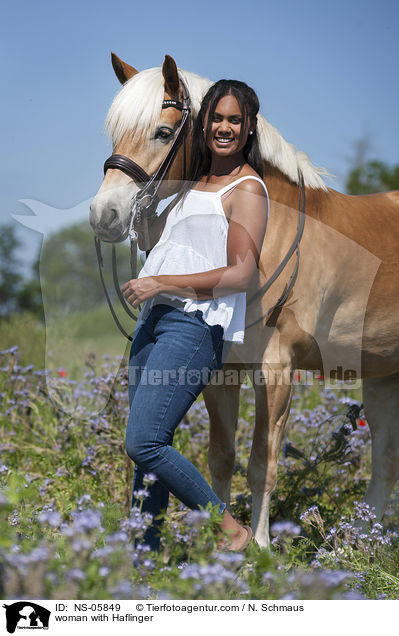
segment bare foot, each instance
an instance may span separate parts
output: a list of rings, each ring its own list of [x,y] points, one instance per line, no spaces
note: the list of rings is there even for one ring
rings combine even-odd
[[[226,549],[230,551],[240,551],[244,549],[248,543],[249,533],[252,537],[252,532],[248,529],[240,525],[230,514],[227,510],[223,514],[223,519],[220,527],[222,531],[220,534],[220,540],[218,543],[218,547],[222,549]]]

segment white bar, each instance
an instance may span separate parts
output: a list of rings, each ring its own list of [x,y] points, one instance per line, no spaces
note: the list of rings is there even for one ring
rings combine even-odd
[[[246,600],[224,601],[186,601],[175,600],[159,601],[137,600],[88,600],[84,601],[64,600],[52,601],[44,600],[20,601],[5,600],[5,605],[26,603],[26,612],[19,610],[25,618],[20,618],[14,633],[20,636],[32,634],[31,629],[39,633],[46,633],[37,615],[32,617],[31,604],[39,605],[50,611],[48,630],[50,634],[69,634],[86,636],[90,633],[117,635],[139,633],[148,636],[160,636],[163,630],[173,630],[174,635],[228,636],[222,631],[243,636],[258,628],[260,634],[278,635],[289,631],[296,636],[308,636],[314,632],[326,636],[359,632],[363,636],[373,636],[381,630],[381,616],[383,612],[385,625],[396,623],[399,606],[398,601],[292,601]],[[6,634],[6,610],[3,605],[0,622],[1,632]],[[31,627],[30,620],[36,621],[36,625]]]

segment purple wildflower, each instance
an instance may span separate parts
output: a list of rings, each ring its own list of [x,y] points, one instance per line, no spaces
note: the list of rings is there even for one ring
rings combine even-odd
[[[80,581],[85,580],[87,577],[86,573],[82,571],[83,570],[76,568],[74,568],[66,572],[66,576],[67,580]]]
[[[156,475],[152,473],[148,473],[150,474],[146,474],[143,479],[144,486],[148,487],[154,484],[157,480],[158,479]]]
[[[270,529],[271,534],[276,535],[280,535],[297,536],[301,533],[301,528],[296,524],[290,521],[283,521],[279,522],[275,522]]]
[[[185,518],[185,522],[193,527],[193,528],[198,529],[205,523],[210,519],[210,515],[209,511],[205,510],[192,510],[187,514]]]
[[[62,519],[61,514],[55,511],[42,511],[39,516],[38,519],[39,523],[43,524],[47,523],[49,525],[53,527],[58,527],[61,523]]]
[[[18,351],[19,347],[18,346],[14,346],[10,348],[9,349],[0,351],[0,355],[10,354],[14,354]]]
[[[83,495],[77,500],[78,508],[79,510],[83,510],[82,509],[83,504],[87,503],[91,503],[92,501],[90,494],[87,493]]]
[[[114,533],[107,536],[106,535],[105,542],[108,544],[122,543],[126,543],[128,540],[128,535],[123,531],[119,531]]]
[[[84,550],[87,550],[91,548],[91,542],[87,539],[82,538],[84,539],[76,539],[72,542],[71,546],[74,552],[80,552]]]
[[[102,516],[100,511],[91,509],[89,509],[79,512],[72,512],[73,526],[74,530],[79,532],[83,532],[91,530],[98,528],[102,530],[100,527],[101,517]]]
[[[150,494],[148,490],[144,489],[140,489],[136,491],[134,491],[134,495],[137,500],[140,501],[141,501],[150,496]]]
[[[133,592],[133,588],[131,582],[127,580],[122,580],[117,583],[117,585],[113,587],[109,590],[113,598],[120,599],[130,599],[134,598]]]
[[[219,563],[212,563],[204,565],[194,564],[186,565],[181,573],[180,578],[184,580],[189,579],[200,580],[204,585],[221,584],[225,584],[234,580],[237,574],[225,568]]]

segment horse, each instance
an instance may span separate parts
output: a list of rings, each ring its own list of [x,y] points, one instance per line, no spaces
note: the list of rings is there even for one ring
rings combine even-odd
[[[247,291],[246,327],[244,344],[234,345],[220,374],[236,371],[236,381],[209,383],[202,393],[210,420],[210,436],[208,458],[213,488],[221,500],[229,503],[235,456],[235,428],[237,423],[240,389],[245,373],[251,378],[255,394],[255,417],[253,439],[246,480],[252,494],[252,528],[260,547],[269,546],[269,515],[270,499],[277,483],[278,456],[283,432],[290,410],[295,370],[317,371],[328,383],[339,377],[350,384],[362,380],[364,411],[371,430],[372,446],[372,474],[364,500],[381,520],[399,471],[399,429],[396,420],[399,409],[399,267],[399,191],[360,196],[348,196],[326,186],[323,170],[314,166],[306,154],[295,149],[262,115],[258,114],[257,127],[264,167],[264,179],[270,196],[270,216],[256,274]],[[162,67],[138,71],[112,53],[113,68],[122,86],[112,102],[106,121],[113,143],[113,153],[135,161],[148,175],[156,172],[169,150],[182,118],[181,102],[184,86],[189,96],[192,121],[211,82],[191,72],[179,69],[172,57],[166,55]],[[131,218],[132,203],[139,189],[138,182],[122,169],[111,166],[90,206],[90,222],[97,238],[114,244],[126,239]],[[191,128],[189,124],[184,148],[181,144],[157,193],[162,200],[175,193],[184,173],[184,153],[190,154]],[[306,198],[306,220],[296,258],[293,254],[282,273],[270,287],[264,285],[289,250],[298,227],[297,210],[301,174]],[[291,279],[294,283],[284,304],[278,302]]]

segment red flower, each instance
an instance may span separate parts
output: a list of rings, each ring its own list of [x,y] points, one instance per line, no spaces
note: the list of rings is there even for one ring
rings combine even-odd
[[[366,421],[363,419],[358,419],[358,422],[359,426],[364,427],[366,426]]]
[[[65,376],[66,378],[68,374],[67,373],[65,370],[60,369],[58,372],[59,376],[64,378]]]

